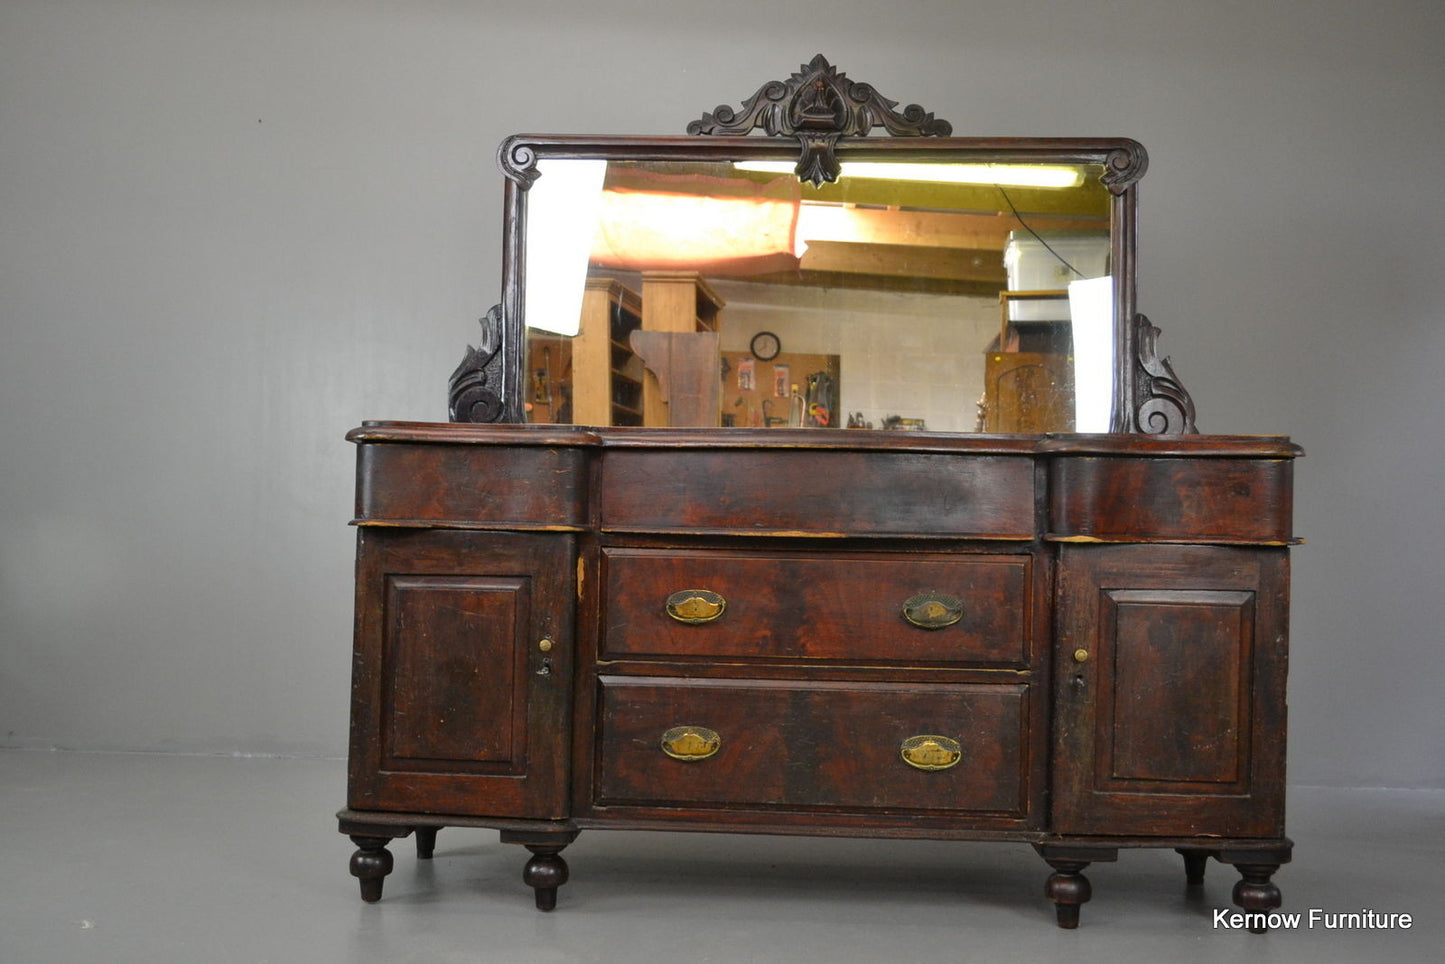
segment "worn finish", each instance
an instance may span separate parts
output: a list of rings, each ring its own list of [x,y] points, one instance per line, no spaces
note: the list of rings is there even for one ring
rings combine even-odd
[[[1051,462],[1050,532],[1058,538],[1136,541],[1143,540],[1213,543],[1287,543],[1290,539],[1292,507],[1292,462],[1285,459],[1230,459],[1146,458],[1114,456],[1059,459]]]
[[[861,536],[971,536],[1024,539],[1034,535],[1033,465],[1029,459],[988,455],[962,461],[927,452],[818,451],[766,449],[719,452],[701,448],[680,459],[669,449],[609,451],[602,460],[600,497],[601,527],[613,531],[799,532]]]
[[[1278,837],[1283,835],[1287,558],[1282,548],[1152,546],[1064,546],[1059,571],[1059,636],[1091,654],[1086,663],[1075,663],[1061,650],[1055,655],[1057,678],[1053,829],[1065,834],[1189,834],[1207,826],[1212,833],[1228,836]]]
[[[957,663],[1024,668],[1026,661],[1030,555],[962,555],[945,553],[862,553],[838,554],[697,549],[685,551],[615,547],[602,550],[607,599],[603,658],[781,659],[898,664]],[[729,600],[725,612],[705,625],[685,625],[667,617],[664,604],[670,590],[687,586],[713,591]],[[958,597],[963,611],[956,622],[933,631],[910,623],[902,609],[909,600],[928,590],[945,590]]]
[[[573,539],[569,536],[434,530],[360,530],[358,542],[357,612],[348,805],[355,810],[438,812],[452,814],[555,818],[566,815],[571,648],[540,652],[537,640],[571,638],[574,614],[568,600]]]
[[[391,839],[415,831],[422,851],[439,825],[493,826],[533,852],[523,878],[548,910],[569,873],[559,851],[584,827],[1014,840],[1034,843],[1053,870],[1045,888],[1061,926],[1076,927],[1091,887],[1082,870],[1131,846],[1179,848],[1193,880],[1209,855],[1240,868],[1236,900],[1249,910],[1276,906],[1275,870],[1291,855],[1283,824],[1283,753],[1292,444],[1282,439],[918,435],[860,431],[595,430],[375,423],[358,430],[359,566],[350,806],[340,822],[359,847],[352,865],[368,900],[379,898]]]
[[[582,453],[574,449],[535,446],[495,447],[394,444],[360,447],[361,457],[371,463],[361,468],[361,480],[386,480],[380,485],[358,486],[356,514],[360,523],[381,522],[394,525],[423,525],[448,522],[473,525],[490,524],[506,527],[577,526],[583,524],[581,485],[584,478]]]
[[[644,677],[602,677],[597,774],[593,795],[599,808],[631,803],[694,809],[756,809],[886,811],[896,821],[899,811],[983,811],[1023,818],[1026,805],[1024,764],[1028,689],[1025,685],[940,685],[814,681],[661,679]],[[911,736],[942,733],[960,742],[966,762],[947,772],[920,772],[905,765],[899,747]],[[677,723],[701,723],[720,735],[717,754],[694,765],[670,759],[657,748],[657,737]]]

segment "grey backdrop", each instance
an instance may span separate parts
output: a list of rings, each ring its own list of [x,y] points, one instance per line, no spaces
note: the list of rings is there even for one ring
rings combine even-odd
[[[1295,554],[1290,766],[1293,783],[1445,787],[1440,628],[1445,333],[1445,56],[1445,3],[1426,0],[832,0],[828,2],[235,0],[3,0],[0,20],[0,743],[8,746],[306,755],[344,754],[349,670],[352,452],[341,436],[363,418],[445,419],[445,379],[499,289],[501,179],[492,152],[516,131],[676,133],[703,111],[741,98],[821,51],[853,78],[938,112],[965,135],[1131,135],[1152,154],[1142,187],[1140,307],[1155,320],[1209,431],[1291,434],[1311,455],[1298,466],[1297,528],[1310,542]]]

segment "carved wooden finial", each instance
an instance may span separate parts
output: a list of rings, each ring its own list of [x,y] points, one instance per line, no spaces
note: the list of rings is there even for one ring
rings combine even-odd
[[[913,103],[898,111],[897,102],[881,96],[871,85],[851,81],[820,54],[785,81],[770,81],[744,102],[739,112],[724,104],[688,125],[687,133],[697,135],[745,135],[760,126],[770,136],[797,136],[801,146],[801,155],[795,170],[799,178],[817,185],[836,180],[841,170],[834,151],[841,136],[867,136],[874,126],[884,127],[891,136],[950,136],[952,125]]]

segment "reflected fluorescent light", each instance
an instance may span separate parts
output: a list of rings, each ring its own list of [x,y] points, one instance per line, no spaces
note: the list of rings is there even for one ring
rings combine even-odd
[[[975,163],[971,164],[891,162],[845,162],[841,166],[841,177],[896,180],[940,183],[1055,188],[1070,188],[1082,184],[1083,174],[1079,169],[1066,166]],[[791,161],[743,161],[734,163],[735,169],[771,173],[793,173],[796,167]]]
[[[527,326],[570,337],[578,334],[590,251],[600,212],[606,166],[604,160],[545,159],[537,162],[539,177],[528,192],[526,248],[527,283],[524,294],[524,317]]]

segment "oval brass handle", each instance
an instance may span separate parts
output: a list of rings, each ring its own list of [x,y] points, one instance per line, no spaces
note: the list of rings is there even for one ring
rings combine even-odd
[[[661,735],[660,746],[664,753],[673,758],[687,762],[694,762],[706,759],[717,753],[720,748],[720,736],[717,732],[706,727],[687,725],[671,727]]]
[[[962,601],[957,597],[937,592],[923,592],[910,597],[903,603],[902,614],[909,623],[920,628],[931,630],[941,629],[959,622],[963,617],[964,613]]]
[[[900,753],[904,762],[917,769],[927,771],[946,770],[958,764],[962,757],[961,746],[958,741],[946,736],[936,735],[917,735],[904,740],[900,748]]]
[[[708,590],[688,589],[672,593],[667,597],[665,607],[667,614],[675,620],[688,624],[705,624],[716,620],[722,616],[726,608],[726,600],[719,594]]]

